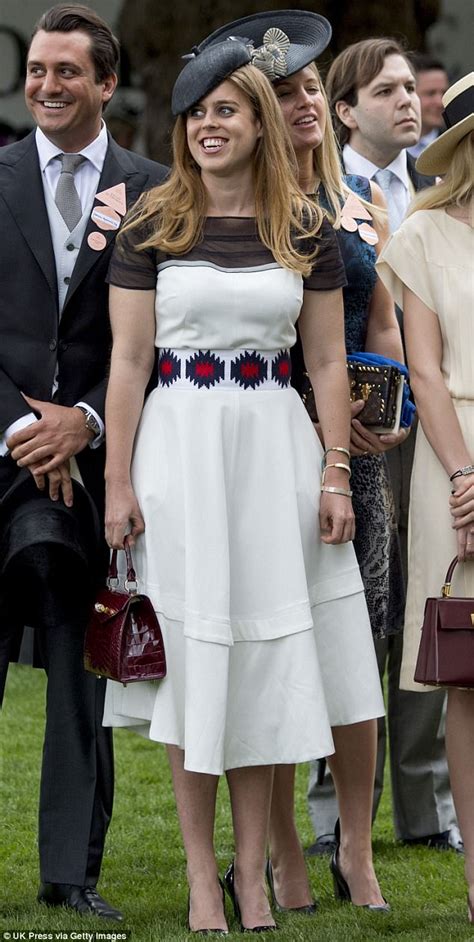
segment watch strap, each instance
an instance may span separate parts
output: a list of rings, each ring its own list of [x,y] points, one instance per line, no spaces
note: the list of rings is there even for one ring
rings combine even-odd
[[[101,434],[101,429],[96,417],[92,412],[81,405],[78,405],[77,408],[84,414],[85,420],[85,425],[88,430],[92,431],[95,437]]]

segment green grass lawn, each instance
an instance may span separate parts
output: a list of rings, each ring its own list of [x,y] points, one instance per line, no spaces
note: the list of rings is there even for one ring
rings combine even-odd
[[[191,938],[186,929],[187,892],[184,859],[164,748],[122,730],[116,734],[116,796],[113,820],[109,832],[100,886],[103,895],[125,912],[125,924],[121,925],[75,916],[66,911],[46,909],[35,902],[38,880],[36,837],[37,800],[43,724],[44,680],[41,672],[15,665],[10,671],[1,725],[0,830],[0,940],[9,938],[5,933],[23,930],[39,933],[76,932],[81,939],[84,932],[130,930],[134,942],[183,940]],[[377,868],[383,891],[393,907],[389,916],[371,914],[334,901],[327,859],[309,861],[311,883],[321,905],[317,917],[291,916],[279,917],[279,942],[370,940],[389,938],[399,940],[474,940],[474,930],[468,926],[462,858],[453,853],[439,853],[422,848],[408,849],[395,844],[392,830],[390,800],[386,793],[374,831],[374,846]],[[222,872],[232,855],[232,837],[226,787],[221,782],[216,827],[216,843]],[[305,805],[307,769],[300,766],[298,778],[297,811],[301,837],[305,845],[313,840]],[[229,906],[227,912],[234,938],[240,937]]]

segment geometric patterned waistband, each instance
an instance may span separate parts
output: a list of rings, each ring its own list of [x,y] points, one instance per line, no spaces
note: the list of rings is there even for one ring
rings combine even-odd
[[[290,386],[291,370],[291,360],[289,350],[265,351],[236,349],[232,350],[193,350],[162,348],[159,355],[158,374],[159,372],[158,386],[178,388],[228,388],[249,390],[262,389],[282,389]]]

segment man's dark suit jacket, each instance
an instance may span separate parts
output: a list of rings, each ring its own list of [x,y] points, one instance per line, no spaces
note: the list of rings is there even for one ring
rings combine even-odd
[[[436,178],[432,176],[427,176],[419,173],[415,167],[416,160],[407,151],[407,165],[408,173],[416,191],[426,188],[435,184]]]
[[[21,141],[0,149],[0,433],[30,410],[21,393],[43,401],[50,401],[55,373],[58,366],[58,389],[55,400],[59,405],[72,406],[79,401],[85,401],[103,418],[111,340],[108,312],[108,288],[106,277],[116,234],[113,230],[104,232],[107,244],[103,251],[94,251],[87,243],[87,235],[98,227],[89,219],[68,290],[62,314],[59,319],[55,261],[34,132]],[[129,208],[142,191],[162,182],[167,172],[166,167],[121,148],[110,138],[97,193],[124,182],[126,189],[126,203]],[[101,519],[103,515],[105,444],[96,449],[86,448],[76,456],[84,485],[94,499]],[[0,458],[0,499],[14,481],[19,469],[9,456]],[[0,650],[0,697],[6,674],[5,653]]]
[[[103,251],[94,251],[87,243],[87,235],[97,228],[90,218],[69,286],[62,314],[59,319],[55,262],[34,133],[0,151],[0,432],[28,411],[21,393],[43,401],[50,401],[55,371],[58,366],[58,392],[55,400],[59,405],[72,406],[79,401],[85,401],[103,417],[111,339],[108,314],[108,286],[105,280],[116,235],[115,230],[103,232],[108,243]],[[124,182],[128,208],[143,191],[162,181],[167,171],[164,167],[120,147],[110,138],[97,193]],[[97,449],[86,448],[76,457],[84,483],[93,496],[101,513],[103,504],[104,446]],[[17,468],[9,457],[0,459],[0,497],[14,479]]]

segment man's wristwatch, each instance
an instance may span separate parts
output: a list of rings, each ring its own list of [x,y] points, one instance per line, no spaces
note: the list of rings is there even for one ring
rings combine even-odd
[[[81,405],[75,406],[84,414],[85,418],[85,426],[88,430],[92,431],[95,438],[101,434],[101,429],[98,421],[95,415],[85,407]]]

